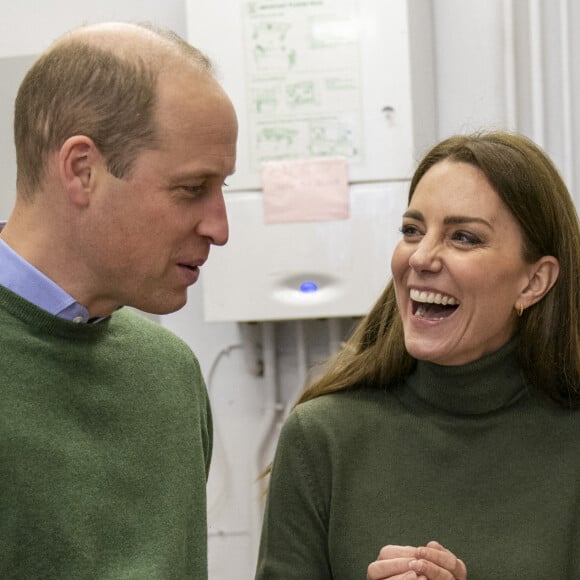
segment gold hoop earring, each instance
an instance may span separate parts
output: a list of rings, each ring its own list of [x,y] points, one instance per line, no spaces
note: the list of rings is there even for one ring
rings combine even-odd
[[[521,317],[523,315],[524,309],[525,309],[523,304],[519,303],[517,307],[517,311],[518,317]]]

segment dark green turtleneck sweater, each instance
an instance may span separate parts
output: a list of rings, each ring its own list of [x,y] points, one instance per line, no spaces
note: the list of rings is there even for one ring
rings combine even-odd
[[[433,539],[441,542],[467,563],[469,580],[512,579],[543,580],[580,578],[580,412],[569,411],[536,397],[528,390],[515,361],[513,341],[495,353],[462,367],[443,367],[419,361],[415,372],[393,390],[363,390],[323,396],[295,408],[282,430],[272,471],[256,580],[364,580],[367,567],[385,544],[422,545]]]
[[[207,544],[205,486],[211,451],[211,420],[206,391],[196,358],[183,342],[159,326],[123,309],[99,324],[75,324],[50,315],[0,286],[0,579],[5,580],[203,580],[207,579]]]

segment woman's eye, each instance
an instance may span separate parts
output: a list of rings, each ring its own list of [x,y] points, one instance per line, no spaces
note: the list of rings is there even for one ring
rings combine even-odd
[[[418,229],[415,225],[409,224],[403,224],[403,225],[400,229],[400,230],[404,237],[419,235],[420,233]]]
[[[477,245],[481,243],[481,239],[477,236],[468,232],[458,231],[453,234],[452,239],[463,244],[472,245]]]

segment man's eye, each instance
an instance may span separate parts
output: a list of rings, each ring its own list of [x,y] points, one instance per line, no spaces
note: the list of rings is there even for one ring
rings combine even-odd
[[[202,185],[188,186],[182,186],[181,189],[185,191],[191,195],[198,195],[204,192],[205,190],[205,186],[203,183]]]

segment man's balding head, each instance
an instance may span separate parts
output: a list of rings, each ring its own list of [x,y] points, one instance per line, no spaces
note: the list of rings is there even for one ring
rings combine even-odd
[[[70,32],[59,39],[36,61],[23,80],[16,99],[14,130],[17,160],[17,188],[20,199],[29,200],[42,185],[49,155],[57,151],[68,138],[75,135],[84,135],[91,138],[106,160],[111,174],[121,178],[129,173],[133,162],[140,151],[156,147],[158,138],[155,117],[158,77],[170,70],[189,69],[195,71],[198,82],[215,84],[210,61],[202,52],[190,45],[175,33],[147,25],[116,22],[81,27]]]

